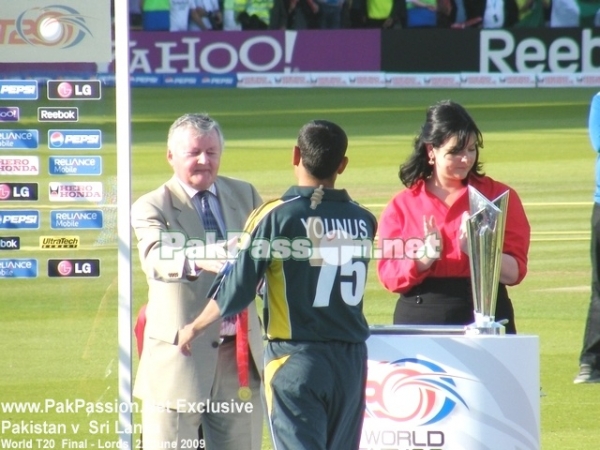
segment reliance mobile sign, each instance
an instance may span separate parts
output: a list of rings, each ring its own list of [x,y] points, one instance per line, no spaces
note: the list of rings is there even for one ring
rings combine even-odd
[[[50,218],[51,228],[54,229],[64,230],[83,229],[102,229],[103,225],[103,210],[52,210]]]
[[[39,134],[37,129],[0,129],[0,150],[7,149],[37,149],[39,145]]]
[[[4,259],[0,259],[0,278],[34,278],[38,276],[38,261],[35,259]]]
[[[49,159],[48,169],[50,175],[102,175],[102,158],[99,156],[50,156]]]

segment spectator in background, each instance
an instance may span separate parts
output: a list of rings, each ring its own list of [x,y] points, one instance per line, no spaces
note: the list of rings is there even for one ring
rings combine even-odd
[[[317,0],[319,10],[318,14],[319,18],[319,29],[340,29],[342,26],[342,12],[345,0]]]
[[[519,12],[519,22],[514,26],[519,27],[527,28],[536,27],[545,27],[548,22],[549,24],[550,14],[550,10],[551,0],[517,0],[517,4]]]
[[[128,0],[129,10],[129,22],[130,28],[135,29],[142,29],[141,0]],[[111,3],[114,4],[114,1]]]
[[[189,31],[195,31],[219,30],[223,29],[223,18],[218,0],[191,0],[192,4],[190,12]]]
[[[170,25],[169,29],[171,32],[182,31],[188,31],[188,26],[191,8],[193,8],[193,0],[170,0]]]
[[[144,31],[169,31],[170,27],[170,0],[141,0],[142,20],[142,26]]]
[[[319,11],[319,6],[316,0],[290,0],[290,12],[293,16],[293,29],[297,30],[310,29],[319,29],[319,19],[318,15]]]
[[[456,21],[456,17],[458,10],[459,6],[461,7],[464,14],[464,4],[463,0],[458,0],[458,2],[451,0],[437,0],[437,27],[442,28],[449,28]]]
[[[291,11],[291,0],[274,0],[274,4],[271,11],[270,24],[269,28],[273,30],[281,30],[292,29],[294,28],[293,19],[293,11]]]
[[[407,25],[406,19],[407,15],[407,0],[366,0],[366,11],[365,28],[380,28],[389,29],[397,26],[403,28]]]
[[[437,0],[406,0],[407,16],[407,28],[437,27]]]
[[[519,12],[516,0],[486,0],[482,24],[484,29],[488,29],[509,28],[514,26],[519,20]]]
[[[551,12],[550,27],[583,27],[585,28],[600,27],[600,1],[596,0],[552,0],[551,7]]]
[[[451,24],[451,28],[457,29],[474,28],[480,28],[483,20],[483,15],[485,7],[485,1],[477,0],[452,0],[454,7],[453,23]]]
[[[366,24],[366,0],[348,0],[347,4],[348,10],[348,27],[350,28],[357,29],[364,28]]]
[[[240,23],[238,22],[237,17],[238,12],[236,10],[236,0],[224,0],[222,4],[222,11],[223,31],[240,31],[242,28]]]
[[[241,18],[245,18],[245,14],[243,13],[238,17],[243,29],[255,29],[264,30],[269,29],[271,17],[271,11],[274,4],[274,0],[248,0],[245,12],[249,20],[248,21],[245,28],[245,21]]]

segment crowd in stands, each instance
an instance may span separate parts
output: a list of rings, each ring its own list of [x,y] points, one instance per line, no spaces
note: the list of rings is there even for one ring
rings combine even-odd
[[[341,29],[376,28],[390,29],[397,28],[491,28],[587,26],[600,26],[600,0],[462,0],[129,0],[131,27],[135,29],[149,31],[265,30]],[[581,19],[584,14],[588,19]]]

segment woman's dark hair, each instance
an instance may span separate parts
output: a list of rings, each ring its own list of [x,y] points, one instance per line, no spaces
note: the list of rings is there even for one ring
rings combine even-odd
[[[428,108],[425,122],[422,126],[420,134],[414,139],[414,151],[405,163],[400,166],[399,177],[402,183],[407,187],[411,187],[419,180],[429,178],[433,171],[433,166],[428,163],[429,159],[427,151],[427,144],[431,144],[434,148],[438,148],[454,135],[457,139],[456,146],[448,153],[455,154],[463,150],[468,144],[471,138],[475,135],[477,156],[470,174],[482,176],[482,166],[479,160],[479,149],[483,147],[483,140],[482,135],[476,124],[470,115],[461,105],[450,100],[443,100]]]

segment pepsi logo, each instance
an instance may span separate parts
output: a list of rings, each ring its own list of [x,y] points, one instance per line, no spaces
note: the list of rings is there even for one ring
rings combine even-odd
[[[63,134],[63,133],[56,131],[50,134],[50,144],[53,146],[58,147],[63,146],[65,138]]]

